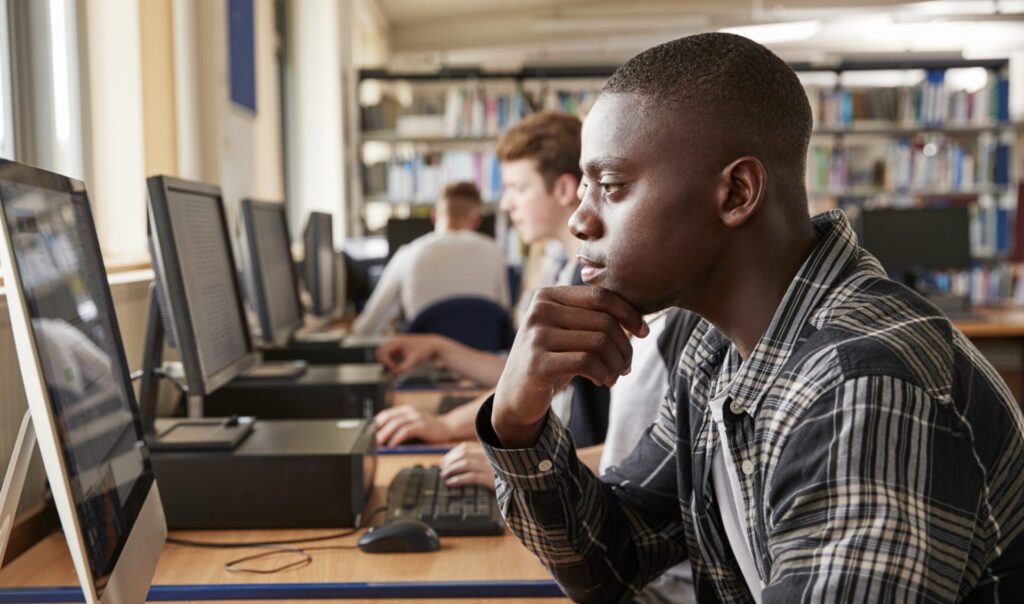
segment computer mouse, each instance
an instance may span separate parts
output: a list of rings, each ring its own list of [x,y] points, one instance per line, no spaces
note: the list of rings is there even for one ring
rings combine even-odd
[[[408,519],[397,519],[389,521],[378,527],[371,529],[358,540],[357,544],[360,550],[367,553],[418,552],[428,552],[440,550],[440,545],[437,533],[428,525],[420,521]]]

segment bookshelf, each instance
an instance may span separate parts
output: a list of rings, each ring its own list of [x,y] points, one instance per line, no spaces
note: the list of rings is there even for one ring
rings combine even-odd
[[[1008,60],[912,59],[893,61],[842,61],[831,65],[791,64],[805,85],[815,118],[808,159],[808,192],[812,213],[839,207],[855,218],[860,208],[967,204],[973,208],[972,237],[979,268],[969,273],[943,276],[952,288],[969,293],[975,304],[1015,298],[1024,304],[1024,288],[1010,259],[1018,182],[1022,176],[1019,155],[1024,124],[1010,120],[1008,104]],[[584,116],[615,66],[561,66],[494,72],[477,69],[447,69],[432,73],[404,73],[373,69],[360,71],[360,209],[368,231],[378,231],[389,217],[426,215],[441,186],[449,180],[468,179],[477,182],[486,201],[496,204],[500,196],[500,181],[494,149],[501,132],[527,114],[542,109],[558,109]]]

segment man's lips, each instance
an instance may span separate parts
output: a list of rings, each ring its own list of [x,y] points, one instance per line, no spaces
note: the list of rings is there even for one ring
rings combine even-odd
[[[596,260],[587,257],[581,254],[577,254],[577,258],[581,268],[581,277],[584,282],[591,283],[596,281],[602,276],[606,269],[604,264]]]

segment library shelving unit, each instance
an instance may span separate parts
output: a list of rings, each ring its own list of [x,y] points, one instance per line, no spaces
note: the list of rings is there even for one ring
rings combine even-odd
[[[891,61],[842,61],[831,65],[792,64],[805,85],[815,118],[808,160],[808,196],[813,213],[840,206],[855,219],[860,207],[966,204],[972,207],[972,238],[978,269],[950,276],[956,288],[966,291],[977,304],[1013,297],[1014,265],[1009,261],[1019,174],[1017,154],[1023,127],[1010,119],[1007,100],[1008,60],[908,59]],[[477,183],[486,201],[496,202],[500,196],[500,180],[494,151],[498,135],[525,115],[543,109],[559,109],[584,116],[614,66],[548,66],[501,72],[467,68],[424,73],[366,69],[359,71],[359,208],[367,230],[378,231],[389,217],[426,215],[445,181],[468,179]]]

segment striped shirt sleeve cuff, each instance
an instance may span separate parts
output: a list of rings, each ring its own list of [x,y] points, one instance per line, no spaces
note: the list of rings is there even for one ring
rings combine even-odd
[[[495,471],[497,478],[513,488],[529,491],[549,491],[558,488],[558,478],[568,467],[572,443],[567,431],[555,415],[549,410],[544,426],[534,448],[524,449],[508,449],[503,447],[491,424],[491,416],[493,401],[493,395],[481,406],[476,419],[476,427],[477,435]]]

